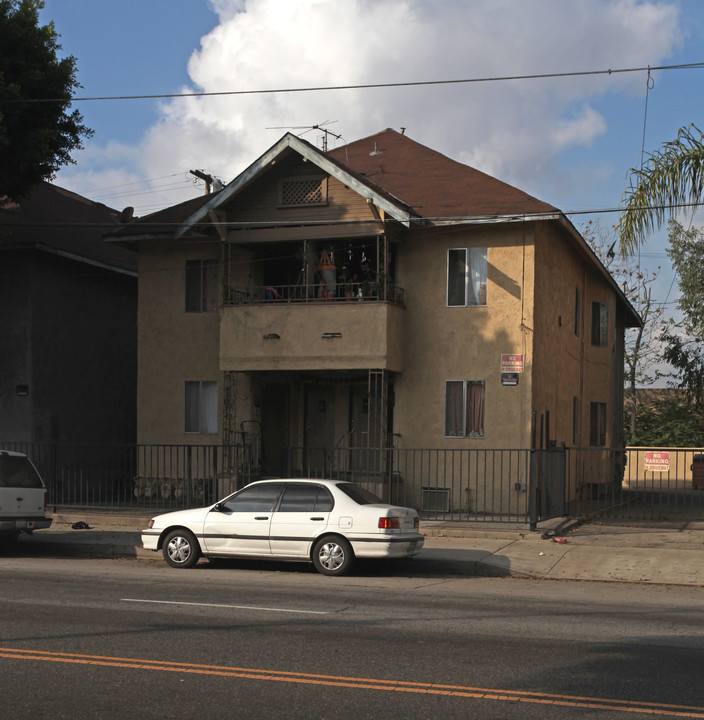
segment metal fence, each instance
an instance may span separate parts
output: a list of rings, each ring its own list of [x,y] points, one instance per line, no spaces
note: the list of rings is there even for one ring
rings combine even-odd
[[[528,523],[558,516],[600,516],[627,519],[668,520],[704,520],[704,449],[635,448],[621,449],[595,448],[504,449],[468,450],[377,448],[293,448],[285,450],[283,476],[343,479],[365,486],[387,502],[418,508],[423,518],[436,520]],[[246,445],[109,445],[0,442],[0,448],[27,453],[46,481],[49,505],[98,508],[166,510],[211,503],[260,477],[255,450]]]

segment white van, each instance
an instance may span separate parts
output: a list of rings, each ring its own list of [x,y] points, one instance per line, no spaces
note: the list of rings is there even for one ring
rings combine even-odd
[[[24,454],[10,451],[0,450],[0,539],[15,538],[21,533],[50,527],[52,519],[46,517],[47,493],[43,480],[29,458]]]

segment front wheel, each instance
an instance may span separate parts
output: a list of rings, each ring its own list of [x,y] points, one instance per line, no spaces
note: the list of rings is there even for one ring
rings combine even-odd
[[[163,547],[163,556],[165,560],[170,566],[178,568],[189,568],[196,564],[200,556],[201,552],[198,542],[193,534],[189,531],[185,529],[179,529],[169,533],[164,540]]]
[[[313,549],[312,559],[316,570],[322,574],[331,576],[346,574],[351,568],[354,561],[354,556],[352,548],[349,542],[343,538],[339,537],[324,537],[316,542]]]

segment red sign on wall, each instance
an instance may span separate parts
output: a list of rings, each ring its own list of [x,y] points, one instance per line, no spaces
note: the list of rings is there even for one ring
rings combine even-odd
[[[524,354],[501,354],[501,373],[522,373],[524,368]]]

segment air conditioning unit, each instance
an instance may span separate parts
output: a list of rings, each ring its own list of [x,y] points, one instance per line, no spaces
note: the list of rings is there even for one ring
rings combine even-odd
[[[422,487],[421,510],[427,512],[449,512],[450,508],[450,493],[449,489],[443,488]]]

